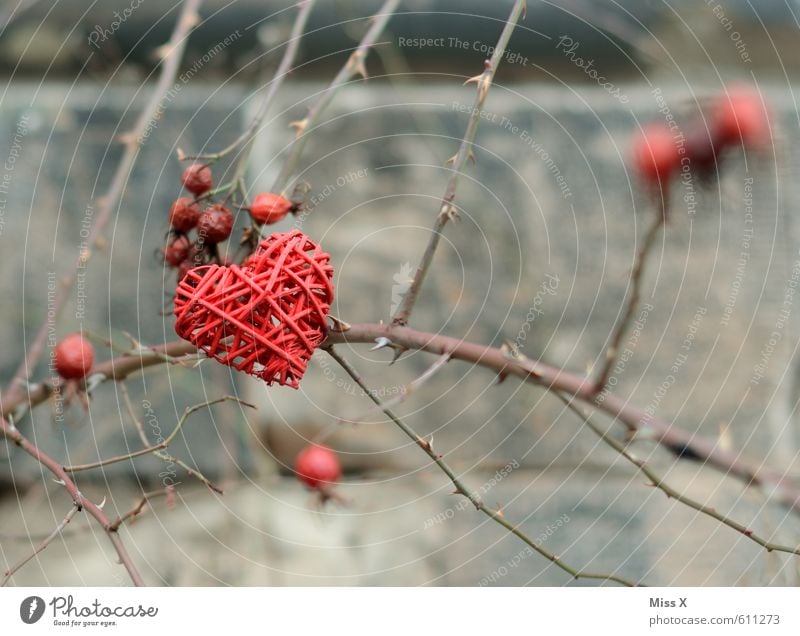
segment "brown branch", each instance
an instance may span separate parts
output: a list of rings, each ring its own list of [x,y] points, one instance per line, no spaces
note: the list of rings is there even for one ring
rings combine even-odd
[[[484,71],[467,82],[477,84],[477,92],[469,120],[457,154],[451,159],[452,169],[429,240],[409,288],[392,319],[394,325],[406,325],[432,262],[444,228],[448,221],[457,217],[457,212],[454,203],[459,178],[468,159],[474,159],[472,148],[485,100],[497,69],[504,55],[507,44],[520,18],[525,13],[526,0],[516,0],[508,19],[495,46],[493,54],[485,63]]]
[[[603,401],[596,400],[595,384],[591,379],[539,362],[524,358],[516,359],[505,350],[467,342],[456,338],[413,330],[407,327],[370,323],[349,325],[347,331],[329,332],[327,344],[373,342],[383,337],[396,345],[409,349],[422,350],[439,355],[447,351],[453,358],[482,366],[493,370],[501,377],[511,375],[547,388],[563,392],[598,408],[621,422],[629,429],[661,445],[680,457],[692,457],[726,473],[739,478],[747,485],[768,486],[782,504],[800,513],[800,491],[787,481],[784,472],[764,467],[756,467],[741,457],[739,453],[723,449],[715,441],[704,438],[694,432],[683,429],[670,422],[660,420],[622,398],[611,393],[603,393]]]
[[[86,510],[103,528],[116,551],[121,563],[126,569],[135,586],[145,586],[144,581],[116,531],[111,528],[111,523],[101,508],[82,495],[74,481],[57,461],[42,451],[22,434],[18,429],[7,422],[4,418],[0,418],[0,436],[15,444],[53,474],[59,484],[63,486],[72,498],[75,505],[79,510]]]
[[[370,389],[353,366],[329,345],[324,349],[330,355],[370,398],[418,447],[422,449],[443,473],[448,477],[455,487],[455,492],[467,498],[475,508],[516,536],[538,553],[569,574],[575,579],[591,579],[611,581],[627,586],[639,586],[638,583],[613,574],[587,572],[569,565],[561,560],[559,556],[550,552],[529,537],[517,526],[508,521],[500,510],[494,509],[486,505],[477,493],[469,489],[461,480],[455,472],[445,461],[442,455],[435,452],[431,442],[422,438],[406,423],[398,417],[385,405],[378,398]]]
[[[64,518],[51,533],[47,535],[37,547],[28,555],[7,570],[4,574],[4,578],[0,583],[0,587],[6,586],[12,576],[40,553],[45,550],[52,541],[61,534],[64,529],[79,510],[78,505],[74,503]]]
[[[51,320],[56,320],[66,304],[79,269],[87,266],[92,254],[92,250],[110,219],[123,194],[133,167],[141,148],[140,138],[161,106],[162,101],[173,83],[182,58],[189,32],[199,19],[197,11],[202,0],[185,0],[184,4],[169,42],[163,48],[163,65],[158,81],[147,105],[141,113],[133,129],[120,137],[125,149],[114,174],[108,191],[96,201],[98,208],[96,219],[76,260],[70,269],[65,270],[48,315],[38,329],[29,347],[25,349],[23,359],[17,369],[6,394],[0,402],[14,401],[27,385],[27,381],[42,355],[47,339]]]
[[[713,440],[654,417],[613,393],[604,392],[602,401],[598,400],[594,382],[589,378],[522,357],[515,357],[506,350],[478,344],[447,336],[419,331],[406,327],[375,323],[362,323],[330,328],[326,344],[351,343],[373,343],[381,337],[405,349],[426,351],[439,356],[448,352],[452,358],[491,369],[501,377],[510,375],[544,387],[563,392],[612,416],[629,429],[663,446],[680,457],[693,458],[741,480],[747,485],[762,486],[773,492],[776,499],[796,513],[800,513],[800,490],[789,480],[786,472],[766,467],[757,467],[735,452],[725,450]],[[92,375],[118,381],[146,368],[163,363],[159,356],[139,357],[122,356],[97,365],[92,371]],[[190,343],[180,340],[152,347],[154,351],[174,357],[198,352]],[[32,406],[45,401],[50,393],[46,384],[32,388],[30,396]],[[4,405],[3,413],[13,413],[22,400]]]
[[[223,490],[199,471],[190,467],[182,461],[163,451],[155,451],[154,455],[166,463],[175,463],[184,469],[188,475],[195,477],[213,491],[221,495],[225,493]],[[125,382],[121,382],[120,387],[127,410],[137,430],[138,435],[144,446],[150,446],[150,442],[145,432],[141,420],[137,417],[128,392]],[[169,359],[168,355],[163,357]]]
[[[139,515],[147,504],[154,498],[163,497],[170,497],[174,495],[175,491],[175,487],[171,485],[159,490],[144,493],[136,505],[128,511],[120,516],[109,525],[111,529],[116,530],[124,523],[131,520]]]
[[[667,202],[662,198],[662,204],[657,215],[653,220],[645,236],[640,249],[637,253],[631,275],[631,290],[625,310],[612,335],[610,343],[606,351],[605,361],[597,379],[595,389],[598,394],[604,389],[610,374],[617,361],[621,342],[633,318],[640,300],[642,280],[645,264],[660,229],[665,225],[667,216]]]
[[[72,466],[64,466],[65,472],[72,473],[94,469],[121,462],[130,460],[144,455],[153,454],[166,462],[172,462],[181,466],[192,476],[196,477],[207,486],[219,494],[223,494],[222,490],[196,469],[191,468],[180,460],[162,451],[168,447],[178,434],[190,416],[199,410],[227,401],[234,401],[242,405],[252,408],[257,407],[234,396],[227,395],[218,398],[194,405],[185,409],[175,428],[166,439],[154,445],[149,445],[142,449],[90,463]],[[137,428],[141,430],[141,426],[137,424]],[[149,443],[145,436],[145,443]]]
[[[775,551],[784,552],[800,556],[800,548],[782,545],[770,542],[758,535],[750,528],[719,512],[715,509],[687,496],[668,485],[646,462],[632,455],[627,449],[626,445],[605,432],[591,420],[590,416],[575,405],[572,400],[555,391],[556,396],[572,411],[580,417],[583,421],[599,438],[632,464],[649,479],[653,487],[660,489],[666,496],[718,521],[743,535],[763,547],[769,552]]]

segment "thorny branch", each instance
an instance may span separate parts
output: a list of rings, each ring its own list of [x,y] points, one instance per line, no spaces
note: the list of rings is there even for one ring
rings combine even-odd
[[[51,542],[59,536],[72,519],[79,510],[78,504],[73,504],[69,511],[63,519],[50,534],[46,536],[38,546],[34,548],[33,552],[22,559],[7,570],[4,574],[4,578],[0,583],[0,587],[6,586],[12,576],[25,565],[46,549]]]
[[[163,64],[158,81],[148,103],[141,113],[133,130],[121,136],[125,148],[106,195],[97,200],[98,210],[95,222],[87,236],[86,248],[82,249],[73,266],[63,277],[61,286],[56,294],[47,320],[43,321],[17,370],[2,403],[26,401],[33,406],[27,381],[41,356],[46,343],[50,321],[57,318],[65,305],[79,269],[85,267],[91,257],[91,249],[97,242],[121,199],[132,169],[141,148],[140,138],[159,108],[178,71],[189,32],[199,22],[198,10],[202,0],[185,0],[170,40],[159,50]],[[19,447],[50,472],[72,497],[75,511],[86,510],[102,526],[135,586],[143,586],[144,582],[115,528],[100,507],[84,497],[73,480],[58,462],[36,446],[3,416],[0,420],[0,436]],[[45,394],[49,393],[48,387],[42,384]]]
[[[455,487],[455,493],[466,497],[475,508],[519,538],[531,548],[575,579],[591,579],[613,581],[632,588],[641,584],[614,574],[587,572],[569,565],[561,560],[559,556],[550,552],[529,537],[517,526],[508,521],[502,511],[492,508],[485,504],[478,494],[467,487],[456,473],[445,461],[442,455],[435,452],[430,441],[422,438],[405,422],[395,415],[393,411],[382,403],[378,397],[371,391],[355,368],[335,350],[333,345],[325,346],[326,351],[371,399],[418,447],[422,449],[437,466],[448,477]]]
[[[392,319],[394,325],[406,325],[418,296],[426,275],[431,265],[444,228],[448,221],[457,217],[457,212],[454,203],[459,178],[468,159],[475,159],[472,148],[484,103],[498,67],[505,53],[505,49],[520,18],[525,16],[526,0],[516,0],[508,19],[495,46],[493,54],[490,59],[486,60],[484,70],[481,74],[469,79],[466,83],[477,83],[477,92],[466,130],[457,154],[448,161],[452,166],[451,173],[442,200],[441,206],[430,234],[429,240],[409,288]]]
[[[144,586],[144,581],[121,540],[116,530],[112,529],[110,521],[101,508],[83,495],[69,475],[57,461],[42,451],[17,429],[3,418],[0,418],[0,437],[18,446],[41,465],[52,473],[58,483],[66,489],[78,510],[86,510],[103,528],[116,551],[120,561],[126,569],[135,586]]]
[[[714,440],[706,438],[670,422],[658,419],[613,393],[605,393],[602,402],[597,403],[595,385],[591,379],[538,361],[510,356],[506,350],[483,345],[448,336],[419,331],[410,328],[377,323],[361,323],[330,330],[325,344],[352,343],[373,343],[379,339],[384,339],[410,350],[421,350],[440,356],[446,352],[454,359],[478,365],[493,371],[500,377],[513,376],[540,386],[562,392],[602,411],[619,421],[631,432],[661,445],[680,458],[692,458],[742,481],[747,485],[761,487],[772,492],[776,500],[800,515],[800,490],[791,480],[788,472],[750,463],[737,452],[725,450]],[[132,374],[164,362],[160,356],[122,356],[97,365],[91,375],[106,380],[120,381]],[[196,349],[186,341],[179,340],[152,347],[155,351],[174,357],[197,353]],[[37,385],[30,392],[31,407],[48,399],[49,391],[46,385]],[[6,404],[2,414],[13,413],[21,401]]]
[[[675,500],[701,513],[710,517],[735,530],[763,547],[769,552],[776,551],[790,553],[800,556],[800,547],[791,547],[770,542],[758,535],[750,528],[717,511],[717,510],[681,493],[667,484],[663,477],[659,476],[645,461],[636,457],[627,449],[626,445],[604,431],[592,421],[590,416],[573,403],[572,399],[566,397],[560,393],[556,393],[560,400],[573,412],[604,442],[631,463],[649,479],[652,486],[664,492],[667,497]]]
[[[242,405],[254,408],[256,407],[234,396],[227,395],[218,398],[194,405],[185,409],[174,430],[162,442],[134,451],[109,458],[86,464],[64,467],[65,472],[72,473],[94,469],[129,460],[145,455],[154,454],[165,461],[178,463],[191,474],[196,476],[211,489],[222,495],[221,490],[195,469],[190,468],[170,455],[160,452],[167,448],[180,432],[183,426],[190,416],[199,410],[227,401],[234,401]]]
[[[317,126],[320,117],[339,91],[356,75],[367,77],[365,61],[369,51],[373,46],[396,10],[400,0],[386,0],[378,12],[373,16],[371,25],[356,48],[328,86],[320,94],[303,119],[291,124],[296,130],[296,136],[279,174],[275,180],[272,191],[286,194],[311,132]]]
[[[120,201],[127,185],[130,174],[141,149],[141,137],[158,111],[167,92],[173,83],[181,62],[189,32],[199,21],[198,10],[202,0],[186,0],[179,16],[170,40],[160,49],[163,63],[156,87],[132,130],[119,137],[125,148],[106,194],[96,200],[98,209],[95,221],[86,239],[85,248],[81,250],[71,269],[66,270],[47,316],[38,329],[30,346],[25,348],[24,354],[5,396],[0,402],[7,402],[18,398],[42,355],[48,336],[48,330],[52,320],[56,320],[65,306],[79,270],[86,267],[92,255],[92,251]]]
[[[645,235],[640,249],[637,253],[631,275],[631,291],[622,317],[615,328],[609,345],[606,351],[605,361],[597,380],[595,389],[599,393],[604,389],[609,376],[617,361],[622,340],[632,320],[639,303],[641,294],[641,287],[645,264],[659,231],[666,223],[668,212],[667,202],[661,198],[661,207],[656,216],[652,221]]]

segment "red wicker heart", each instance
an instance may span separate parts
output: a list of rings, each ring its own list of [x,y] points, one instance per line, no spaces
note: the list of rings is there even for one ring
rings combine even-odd
[[[296,388],[306,369],[308,360],[325,335],[326,317],[333,299],[332,268],[329,255],[299,230],[274,235],[262,241],[243,267],[211,265],[192,268],[178,284],[175,301],[176,333],[222,363],[260,378],[270,384],[274,382]]]

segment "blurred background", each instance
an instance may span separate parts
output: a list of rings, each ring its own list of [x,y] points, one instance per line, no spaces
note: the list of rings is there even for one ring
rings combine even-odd
[[[646,273],[645,301],[650,307],[613,390],[632,402],[755,461],[800,477],[798,414],[798,308],[785,304],[787,287],[800,260],[800,230],[792,219],[798,203],[797,1],[530,0],[491,90],[476,140],[476,161],[459,185],[460,221],[449,225],[411,323],[416,327],[494,345],[515,340],[525,355],[584,374],[599,364],[622,303],[641,232],[655,211],[628,164],[630,139],[640,126],[667,116],[702,119],[707,100],[737,81],[757,87],[771,108],[773,136],[762,153],[731,153],[706,180],[675,184],[673,215]],[[194,415],[170,451],[225,487],[224,497],[151,456],[79,475],[80,489],[115,515],[130,510],[143,492],[178,482],[175,502],[156,501],[121,531],[149,583],[163,585],[581,585],[451,494],[452,486],[320,351],[298,390],[266,386],[208,361],[193,369],[157,366],[127,381],[135,414],[170,432],[185,407],[232,392],[260,406],[255,413],[230,402]],[[0,305],[0,381],[6,385],[47,310],[52,282],[71,264],[123,150],[117,138],[133,125],[157,78],[156,51],[170,37],[181,3],[129,0],[37,2],[0,2],[0,158],[6,159],[0,184],[0,252],[4,301]],[[370,79],[353,81],[338,94],[310,139],[297,178],[308,183],[307,213],[275,228],[299,227],[332,254],[337,297],[332,313],[349,322],[388,321],[423,250],[449,174],[445,161],[458,147],[475,93],[464,81],[482,70],[513,3],[460,0],[406,0],[366,60]],[[452,361],[397,408],[482,495],[545,547],[575,565],[661,585],[795,585],[800,578],[797,560],[761,550],[745,537],[664,497],[542,390]],[[170,204],[181,192],[176,151],[207,152],[223,148],[247,126],[280,59],[295,13],[292,2],[205,0],[179,75],[146,139],[119,206],[57,329],[59,336],[80,328],[125,345],[124,331],[149,345],[176,339],[168,309],[176,278],[160,261]],[[257,138],[246,179],[250,195],[271,187],[293,138],[291,130],[360,40],[380,2],[338,0],[316,3],[297,60]],[[136,429],[119,387],[109,383],[96,390],[87,416],[76,403],[60,420],[44,405],[18,423],[21,430],[64,463],[89,462],[139,447]],[[770,502],[769,495],[641,439],[632,446],[675,486],[778,542],[797,544],[798,516]],[[22,453],[0,448],[0,557],[7,567],[32,550],[31,537],[48,534],[70,504],[61,489]],[[11,585],[126,585],[102,534],[79,514],[61,539],[12,578]],[[336,501],[322,507],[290,474],[296,452],[323,428],[347,470]],[[341,347],[381,397],[391,398],[434,362],[427,354],[409,353],[390,367],[390,351]],[[223,182],[229,163],[214,165],[216,181]],[[49,377],[45,359],[32,379]],[[687,353],[678,373],[670,371],[680,353]],[[782,337],[770,345],[779,320]]]

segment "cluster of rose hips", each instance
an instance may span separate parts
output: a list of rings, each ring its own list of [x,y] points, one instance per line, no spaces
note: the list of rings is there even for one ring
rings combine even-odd
[[[182,196],[175,200],[170,208],[169,217],[170,230],[168,244],[163,250],[163,260],[168,266],[177,269],[178,280],[182,279],[188,270],[196,266],[213,262],[220,262],[217,245],[228,239],[233,231],[234,215],[224,203],[210,201],[213,179],[211,169],[205,164],[193,163],[184,170],[181,177],[182,186],[194,196]],[[290,212],[296,212],[299,207],[296,203],[280,195],[272,193],[258,193],[247,210],[255,223],[262,224],[272,224],[281,220]],[[190,237],[193,230],[197,234],[194,240]]]
[[[682,163],[686,162],[698,174],[710,173],[726,149],[736,146],[762,148],[768,144],[770,139],[770,127],[769,118],[759,93],[747,86],[736,85],[712,101],[707,122],[694,122],[685,135],[675,134],[666,123],[649,124],[636,139],[633,146],[633,164],[644,181],[651,186],[665,186],[681,169]]]

